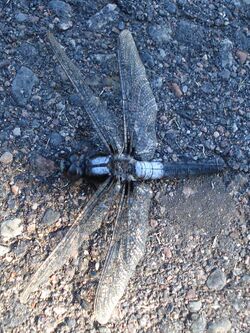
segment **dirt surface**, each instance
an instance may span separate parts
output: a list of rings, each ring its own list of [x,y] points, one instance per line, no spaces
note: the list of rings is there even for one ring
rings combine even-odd
[[[56,1],[0,0],[0,229],[0,316],[2,332],[166,332],[170,333],[179,332],[249,332],[249,267],[250,259],[247,251],[249,214],[250,128],[249,82],[250,66],[250,4],[249,0],[205,1],[172,0],[150,1],[86,1],[80,0]],[[79,99],[59,65],[55,63],[44,33],[50,29],[66,49],[68,55],[79,66],[89,85],[114,111],[121,110],[121,97],[117,59],[117,36],[125,27],[132,32],[146,70],[159,107],[157,121],[158,149],[155,157],[171,161],[196,160],[217,156],[224,158],[229,170],[223,175],[192,180],[156,182],[152,184],[154,195],[149,223],[151,227],[146,253],[108,325],[101,327],[92,318],[94,297],[112,232],[111,220],[91,237],[88,248],[54,274],[40,290],[32,295],[27,305],[20,304],[18,295],[41,263],[60,240],[95,190],[97,185],[83,180],[72,182],[61,173],[62,164],[73,154],[83,154],[103,150],[83,110]]]

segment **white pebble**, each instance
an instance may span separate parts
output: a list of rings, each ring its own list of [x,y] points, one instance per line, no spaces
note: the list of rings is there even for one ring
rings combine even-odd
[[[213,133],[214,138],[218,138],[220,135],[220,133],[216,131]]]
[[[14,128],[13,133],[13,135],[17,137],[20,136],[21,136],[21,129],[19,127],[15,127],[17,128]]]

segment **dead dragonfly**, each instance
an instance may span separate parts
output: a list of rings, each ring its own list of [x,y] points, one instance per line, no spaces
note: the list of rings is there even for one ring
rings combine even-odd
[[[81,164],[73,163],[68,171],[81,176],[107,176],[107,178],[79,215],[62,240],[36,272],[20,296],[21,301],[26,303],[31,293],[47,282],[50,275],[61,267],[70,257],[72,253],[72,248],[78,249],[84,241],[88,240],[90,235],[100,227],[102,222],[106,219],[111,206],[115,202],[119,203],[116,215],[113,234],[96,294],[94,308],[94,318],[102,324],[107,323],[115,307],[121,298],[136,267],[144,252],[148,231],[148,217],[152,192],[150,185],[147,180],[216,173],[224,169],[224,162],[218,159],[184,163],[169,163],[153,160],[157,144],[155,126],[157,111],[157,105],[148,81],[146,75],[145,69],[140,59],[135,43],[131,34],[127,29],[120,33],[118,43],[118,60],[121,84],[123,108],[122,117],[122,126],[118,124],[113,115],[85,83],[78,69],[69,59],[60,45],[52,34],[48,32],[48,37],[55,55],[83,102],[85,111],[91,120],[101,140],[107,148],[108,154],[88,158]]]

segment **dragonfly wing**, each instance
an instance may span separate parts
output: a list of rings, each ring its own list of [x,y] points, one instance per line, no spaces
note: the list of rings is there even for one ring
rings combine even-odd
[[[119,195],[120,191],[120,187],[119,183],[115,183],[109,179],[97,190],[97,191],[90,200],[83,210],[78,216],[75,221],[59,244],[56,247],[53,251],[38,269],[29,282],[20,296],[20,300],[22,303],[26,303],[31,293],[37,290],[39,286],[47,283],[49,278],[54,272],[62,267],[69,259],[71,257],[76,254],[79,247],[85,242],[87,248],[88,244],[87,241],[90,235],[99,228],[103,220],[105,219],[110,207],[113,202]]]
[[[53,51],[57,59],[82,100],[85,110],[92,122],[94,127],[102,141],[110,152],[110,147],[112,147],[112,150],[117,153],[121,152],[123,148],[122,135],[119,131],[121,131],[122,126],[119,126],[119,121],[117,117],[109,112],[105,104],[101,103],[100,99],[96,97],[90,87],[84,83],[84,78],[81,74],[80,71],[67,56],[62,47],[57,41],[52,33],[48,32],[48,39],[50,42]]]
[[[115,307],[122,296],[129,281],[134,272],[136,267],[144,252],[148,231],[148,218],[150,203],[152,195],[152,189],[147,185],[142,183],[135,186],[134,191],[128,195],[127,199],[123,205],[117,218],[112,240],[105,263],[101,279],[98,286],[95,302],[95,307],[94,311],[96,320],[102,324],[107,323]]]
[[[157,144],[155,125],[156,117],[158,108],[147,78],[144,66],[139,56],[135,43],[131,34],[128,30],[123,30],[119,36],[118,58],[123,100],[123,110],[125,121],[125,129],[128,139],[125,136],[125,141],[131,141],[134,149],[134,154],[137,159],[144,160],[149,160],[153,158]]]

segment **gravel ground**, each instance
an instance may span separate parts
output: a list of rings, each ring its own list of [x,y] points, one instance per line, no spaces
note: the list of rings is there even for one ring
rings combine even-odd
[[[1,327],[4,332],[170,332],[214,333],[233,332],[249,332],[249,262],[247,225],[249,221],[250,115],[249,99],[250,93],[249,77],[250,71],[250,0],[194,0],[147,0],[87,1],[81,0],[55,1],[1,0],[0,7],[0,210],[1,229],[0,250]],[[110,238],[113,223],[108,223],[90,238],[89,248],[53,275],[45,286],[32,296],[28,305],[19,304],[18,295],[32,274],[60,240],[80,210],[94,192],[97,185],[83,180],[72,183],[60,173],[60,164],[74,153],[86,153],[103,149],[84,114],[78,98],[59,65],[55,64],[45,36],[46,30],[52,30],[82,71],[88,84],[116,111],[122,106],[116,53],[118,33],[126,28],[132,31],[159,106],[157,129],[159,145],[156,157],[172,161],[188,159],[192,160],[219,155],[228,163],[229,171],[222,176],[207,177],[192,181],[160,181],[153,184],[154,196],[150,218],[151,230],[144,259],[140,264],[109,324],[102,328],[92,321],[93,300]]]

